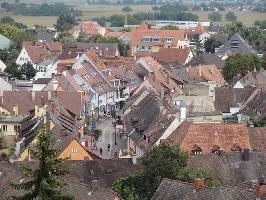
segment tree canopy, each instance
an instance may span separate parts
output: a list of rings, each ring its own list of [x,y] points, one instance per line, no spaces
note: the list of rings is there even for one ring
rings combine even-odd
[[[227,82],[232,83],[234,77],[238,75],[241,77],[245,76],[248,72],[252,71],[257,70],[261,67],[261,61],[259,57],[255,55],[246,55],[238,53],[236,54],[231,55],[226,59],[225,64],[225,65],[222,71],[224,78]]]
[[[36,71],[31,63],[24,64],[21,66],[15,63],[15,61],[11,61],[13,62],[7,63],[7,67],[5,68],[5,72],[6,72],[12,76],[10,77],[16,78],[20,80],[22,79],[29,80],[35,77],[36,73]]]
[[[13,197],[14,200],[47,200],[48,198],[52,200],[74,200],[74,197],[62,193],[60,190],[63,186],[65,184],[63,180],[58,177],[68,173],[68,170],[64,166],[64,160],[57,158],[57,151],[52,147],[53,145],[52,141],[51,134],[47,132],[43,125],[40,129],[38,137],[38,142],[37,147],[38,151],[34,152],[34,156],[38,159],[39,163],[37,170],[32,168],[23,167],[23,173],[25,177],[30,179],[26,181],[21,183],[13,183],[12,186],[14,189],[21,190],[21,189],[27,191],[23,196],[17,197]]]
[[[218,187],[221,183],[213,177],[213,173],[211,171],[203,169],[191,169],[187,168],[188,155],[181,151],[178,146],[165,144],[161,144],[158,146],[154,147],[146,152],[142,158],[141,161],[144,167],[143,172],[137,172],[132,175],[125,178],[120,179],[113,183],[112,190],[118,192],[121,197],[125,200],[147,200],[151,198],[161,182],[163,178],[167,178],[177,180],[188,182],[193,182],[197,178],[202,178],[206,179],[206,185],[209,186]]]
[[[213,37],[209,38],[204,44],[205,52],[208,53],[215,53],[215,48],[217,48],[221,46],[222,44],[221,42],[217,40]]]
[[[126,12],[127,13],[132,11],[134,10],[130,7],[128,6],[126,6],[122,8],[122,12]]]
[[[56,28],[60,31],[66,31],[70,29],[75,25],[77,24],[77,22],[74,16],[72,16],[68,14],[64,14],[60,15],[58,19],[56,24]]]
[[[221,21],[222,19],[222,14],[218,12],[211,12],[213,13],[209,13],[208,16],[209,19],[216,22],[217,21]]]
[[[231,12],[226,13],[225,18],[227,21],[236,21],[237,19],[237,17],[234,12],[230,11]]]

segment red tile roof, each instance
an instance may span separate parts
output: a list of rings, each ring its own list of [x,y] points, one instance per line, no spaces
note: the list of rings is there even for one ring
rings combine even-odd
[[[190,76],[194,78],[196,81],[200,82],[215,81],[215,82],[223,85],[227,83],[226,82],[223,77],[221,73],[217,67],[216,65],[201,65],[199,66],[191,67],[187,67],[186,70]]]
[[[184,49],[172,48],[160,48],[159,52],[155,54],[155,58],[160,62],[167,63],[185,63],[188,57],[191,52],[192,51],[188,48]]]
[[[79,24],[75,26],[70,30],[69,31],[70,34],[72,34],[76,31],[80,31],[85,34],[88,35],[92,35],[99,34],[98,30],[103,27],[101,26],[95,21],[88,21],[86,22],[82,22]]]
[[[24,47],[32,62],[32,63],[37,64],[38,64],[44,61],[49,56],[49,52],[47,51],[46,47],[40,46],[26,46]]]
[[[247,128],[245,124],[239,123],[191,123],[185,121],[166,139],[171,143],[180,145],[181,149],[184,151],[191,153],[195,146],[199,147],[202,151],[202,153],[207,154],[211,153],[214,147],[218,146],[222,150],[226,152],[230,152],[233,148],[238,146],[242,149],[250,149],[251,147]]]

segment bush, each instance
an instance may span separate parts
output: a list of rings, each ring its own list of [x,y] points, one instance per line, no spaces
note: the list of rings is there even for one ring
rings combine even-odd
[[[99,138],[102,133],[102,130],[100,129],[95,129],[94,133],[94,137],[97,142]]]

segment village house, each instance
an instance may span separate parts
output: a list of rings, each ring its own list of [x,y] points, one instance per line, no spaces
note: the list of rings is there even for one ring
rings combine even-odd
[[[36,120],[32,119],[34,117],[32,116],[18,116],[14,117],[10,116],[2,116],[0,120],[0,123],[1,131],[4,137],[4,142],[6,147],[9,148],[15,148],[16,146],[16,142],[21,138],[29,134],[29,130],[36,124]]]
[[[219,87],[221,88],[216,87],[215,90],[215,110],[223,113],[224,117],[229,117],[237,113],[242,109],[245,107],[246,103],[250,101],[252,96],[256,95],[258,91],[256,88],[252,87],[241,88],[223,87]]]
[[[188,67],[187,66],[186,70],[191,77],[197,82],[199,83],[206,82],[213,82],[218,84],[221,86],[226,84],[226,82],[223,77],[216,65],[198,65],[200,66]]]
[[[245,54],[249,55],[250,54],[257,54],[257,52],[249,45],[247,41],[246,41],[237,33],[231,37],[228,41],[215,52],[215,54],[224,60],[226,60],[230,54],[231,55],[237,53]]]
[[[199,54],[201,55],[196,55],[185,65],[186,67],[193,66],[191,67],[202,65],[216,65],[219,70],[223,69],[223,68],[225,64],[225,60],[224,62],[221,58],[214,54]]]
[[[120,57],[120,54],[119,50],[118,45],[117,43],[95,43],[81,42],[77,42],[77,48],[83,52],[90,51],[97,53],[98,56],[102,57],[111,58],[116,57]]]
[[[23,42],[22,47],[22,49],[16,61],[17,64],[22,66],[24,64],[31,63],[36,70],[41,72],[46,72],[51,66],[50,67],[51,62],[47,62],[46,60],[50,59],[55,56],[59,55],[62,51],[62,45],[58,42]],[[46,61],[45,63],[43,62]]]
[[[245,149],[249,149],[251,148],[248,131],[246,124],[240,123],[193,123],[185,121],[166,139],[167,143],[179,145],[182,150],[192,155],[199,154],[205,154],[218,153],[220,150],[224,152],[237,152],[242,151]]]
[[[189,47],[189,42],[190,41],[185,38],[185,31],[183,30],[166,30],[150,29],[147,24],[143,21],[138,28],[134,29],[130,32],[120,33],[113,34],[114,37],[115,35],[120,38],[124,35],[127,35],[130,48],[130,55],[132,56],[136,54],[138,52],[158,52],[160,48],[176,48],[183,49]]]
[[[103,36],[106,34],[107,30],[100,25],[95,21],[84,21],[86,22],[81,22],[77,25],[76,25],[71,29],[68,31],[74,38],[78,38],[81,34],[83,34],[88,37],[91,36],[99,34]]]

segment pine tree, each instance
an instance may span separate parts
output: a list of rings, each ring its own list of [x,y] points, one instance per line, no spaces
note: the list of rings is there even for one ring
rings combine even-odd
[[[24,190],[28,192],[20,197],[13,197],[14,200],[74,200],[74,197],[67,195],[62,194],[60,190],[65,184],[63,180],[59,177],[68,173],[68,172],[64,166],[64,160],[57,158],[57,151],[51,147],[53,146],[52,141],[51,134],[47,132],[44,126],[41,126],[38,138],[39,141],[37,147],[38,151],[34,152],[34,156],[39,160],[39,164],[38,168],[34,169],[25,167],[23,167],[23,173],[25,177],[27,177],[25,182],[21,183],[12,183],[12,188],[19,190]]]

